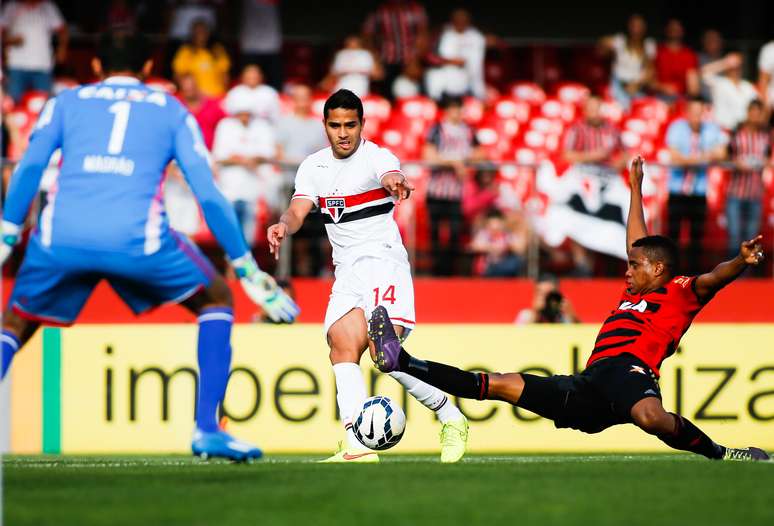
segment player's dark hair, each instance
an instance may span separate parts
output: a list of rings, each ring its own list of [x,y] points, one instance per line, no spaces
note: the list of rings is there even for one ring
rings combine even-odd
[[[323,113],[324,119],[327,119],[331,110],[341,108],[341,109],[356,110],[360,123],[363,119],[363,107],[361,99],[351,91],[346,89],[339,89],[328,98],[324,104]]]
[[[686,104],[695,103],[699,103],[703,105],[708,103],[707,99],[704,97],[700,95],[694,95],[696,96],[691,96],[686,98]]]
[[[647,258],[652,261],[662,261],[673,275],[677,270],[678,266],[678,250],[677,246],[673,240],[665,236],[657,235],[651,235],[638,239],[632,243],[632,247],[638,247],[642,248]]]
[[[130,71],[137,73],[141,72],[145,63],[151,58],[150,53],[150,49],[146,39],[139,35],[135,35],[123,36],[111,33],[105,33],[100,37],[98,47],[97,58],[101,61],[103,72]]]

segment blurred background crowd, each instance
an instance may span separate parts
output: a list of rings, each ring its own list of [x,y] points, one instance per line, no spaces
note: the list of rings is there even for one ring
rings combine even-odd
[[[770,125],[774,98],[774,6],[749,1],[730,18],[697,2],[641,4],[642,14],[632,13],[638,2],[616,8],[503,5],[493,2],[422,2],[395,0],[331,6],[281,0],[56,1],[4,1],[0,18],[3,49],[3,130],[4,186],[15,161],[22,156],[38,113],[49,95],[94,79],[90,63],[98,47],[120,46],[123,37],[142,32],[154,49],[154,70],[147,82],[178,97],[197,118],[212,156],[218,184],[233,206],[259,261],[270,270],[275,263],[267,256],[265,231],[287,204],[296,167],[305,156],[327,145],[321,120],[322,103],[331,91],[346,87],[363,98],[365,109],[364,137],[394,151],[417,190],[411,199],[397,208],[396,215],[417,274],[437,276],[617,276],[625,266],[620,239],[628,198],[623,175],[631,155],[641,153],[649,163],[645,202],[650,226],[679,240],[687,272],[696,271],[737,250],[741,240],[763,231],[771,244],[774,225],[774,189]],[[313,215],[278,264],[282,276],[327,276],[332,270],[322,219]],[[181,175],[170,165],[165,191],[171,225],[195,239],[215,260],[223,260]],[[574,316],[558,305],[547,314],[553,280],[548,279],[538,308],[523,317],[556,316],[571,322]],[[55,155],[41,187],[41,200],[56,177],[58,160]],[[584,16],[584,27],[575,26],[572,14],[577,9],[598,9],[599,17]],[[771,276],[771,264],[759,272]]]

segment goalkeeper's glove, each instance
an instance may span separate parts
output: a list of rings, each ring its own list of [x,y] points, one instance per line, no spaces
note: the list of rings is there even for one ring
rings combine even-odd
[[[300,310],[296,303],[278,286],[274,278],[260,269],[251,254],[247,253],[243,256],[232,261],[233,266],[244,290],[250,299],[262,308],[265,313],[274,321],[292,323],[299,314]]]
[[[2,266],[13,251],[13,247],[17,244],[22,227],[4,220],[2,223],[2,240],[0,243],[0,266]]]

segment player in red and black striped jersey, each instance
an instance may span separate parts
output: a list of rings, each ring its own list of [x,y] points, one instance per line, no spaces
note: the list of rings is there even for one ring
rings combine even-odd
[[[677,248],[669,238],[647,234],[642,205],[643,160],[639,157],[633,161],[630,171],[631,201],[627,227],[628,267],[626,274],[626,287],[617,305],[603,324],[585,370],[575,375],[536,376],[524,373],[473,373],[435,362],[425,361],[410,356],[401,346],[384,309],[375,309],[369,324],[369,334],[374,342],[376,366],[383,371],[403,371],[456,396],[481,400],[488,399],[506,401],[554,421],[557,428],[571,428],[595,434],[616,424],[631,423],[656,436],[672,448],[689,451],[714,459],[749,460],[769,460],[768,454],[757,448],[728,448],[717,444],[685,417],[666,411],[662,404],[658,382],[660,363],[673,353],[698,312],[722,288],[738,277],[749,266],[762,262],[761,236],[741,243],[740,252],[735,258],[720,264],[709,273],[691,277],[677,275]]]

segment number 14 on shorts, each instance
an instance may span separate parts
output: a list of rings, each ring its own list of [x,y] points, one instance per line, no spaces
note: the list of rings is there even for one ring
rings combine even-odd
[[[396,302],[395,293],[395,285],[389,285],[384,291],[383,295],[381,297],[381,302],[385,303],[388,302],[392,305]],[[381,288],[377,287],[373,289],[375,301],[374,302],[374,306],[378,306],[380,303],[380,289]]]

